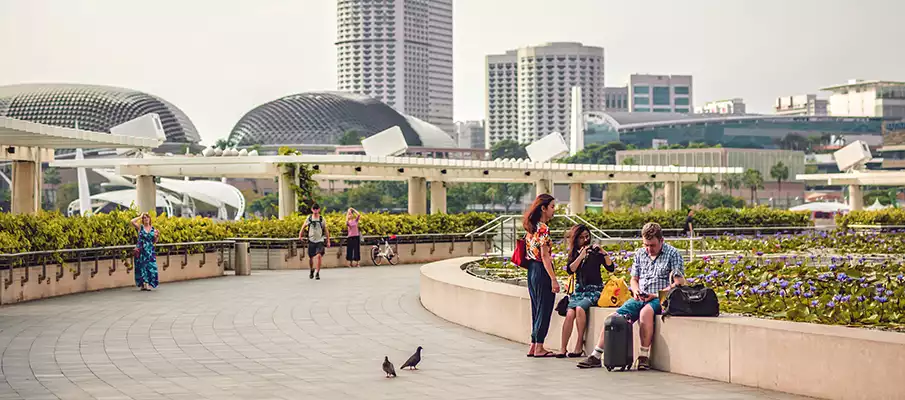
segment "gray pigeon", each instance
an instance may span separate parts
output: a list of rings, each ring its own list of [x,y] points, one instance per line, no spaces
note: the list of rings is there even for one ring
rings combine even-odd
[[[421,352],[423,348],[419,346],[414,354],[402,365],[401,369],[409,368],[417,370],[417,365],[421,360]]]
[[[388,359],[385,355],[385,359],[382,365],[382,367],[383,371],[387,374],[386,377],[388,378],[392,377],[396,377],[396,373],[393,365]]]

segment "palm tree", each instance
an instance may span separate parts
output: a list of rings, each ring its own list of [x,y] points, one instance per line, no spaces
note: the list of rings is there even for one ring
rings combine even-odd
[[[228,139],[218,139],[215,143],[213,147],[218,148],[222,150],[233,147],[234,143]]]
[[[730,192],[730,196],[734,195],[732,191],[735,189],[740,189],[742,185],[742,176],[739,174],[724,174],[723,177],[723,185],[728,188],[729,188]]]
[[[699,176],[699,183],[703,186],[708,188],[708,193],[712,191],[716,184],[715,177],[711,174],[703,174]]]
[[[764,181],[762,174],[759,170],[749,169],[745,171],[742,179],[745,186],[751,189],[751,203],[756,205],[756,194],[758,189],[762,189]]]
[[[781,161],[771,167],[770,173],[771,177],[777,181],[778,186],[778,190],[781,194],[781,185],[783,181],[787,181],[789,177],[789,168]]]

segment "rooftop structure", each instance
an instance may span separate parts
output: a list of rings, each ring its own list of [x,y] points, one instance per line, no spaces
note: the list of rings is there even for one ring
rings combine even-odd
[[[229,140],[239,146],[266,145],[288,146],[305,145],[335,145],[346,132],[353,131],[365,138],[395,126],[399,126],[408,144],[415,146],[442,147],[455,147],[455,143],[449,135],[437,127],[416,118],[404,115],[376,99],[361,95],[339,92],[310,92],[290,95],[261,105],[246,113],[235,126],[229,136]]]
[[[669,113],[635,113],[598,111],[585,114],[585,144],[619,141],[642,148],[652,148],[654,140],[671,144],[684,144],[699,142],[711,145],[719,144],[723,147],[746,148],[778,148],[778,140],[792,134],[807,136],[829,134],[845,138],[852,135],[881,138],[884,118],[812,116],[718,116]]]
[[[845,84],[826,87],[820,90],[832,92],[829,101],[829,115],[838,116],[865,116],[872,117],[905,118],[905,82],[872,80],[873,81],[851,80]]]

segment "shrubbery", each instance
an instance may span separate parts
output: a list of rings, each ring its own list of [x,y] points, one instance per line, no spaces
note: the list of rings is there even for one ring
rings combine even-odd
[[[0,212],[0,253],[10,253],[71,248],[86,248],[134,244],[136,234],[128,222],[138,214],[134,211],[117,211],[90,217],[65,217],[57,213],[40,213],[36,215],[15,215]],[[306,217],[295,215],[282,220],[272,219],[253,219],[238,221],[215,222],[209,219],[159,216],[154,218],[154,225],[160,232],[160,243],[172,243],[223,240],[234,237],[291,238],[296,236]],[[368,213],[364,215],[360,223],[361,232],[366,235],[449,233],[463,233],[468,232],[492,220],[495,215],[484,213],[472,213],[441,215],[421,215]],[[696,228],[742,226],[800,226],[809,224],[808,214],[760,208],[702,210],[695,215]],[[589,213],[582,216],[600,229],[638,229],[649,221],[658,222],[666,228],[681,228],[685,215],[682,211],[669,212],[661,211],[645,212],[619,212]],[[345,234],[344,214],[332,213],[325,215],[331,234],[338,237]],[[552,225],[556,228],[567,228],[568,221],[556,219]]]
[[[836,216],[836,224],[841,228],[847,228],[851,225],[884,225],[901,226],[905,225],[905,209],[886,209],[874,211],[853,211],[847,214]]]

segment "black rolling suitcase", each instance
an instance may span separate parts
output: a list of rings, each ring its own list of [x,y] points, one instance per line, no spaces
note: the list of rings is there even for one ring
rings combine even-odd
[[[603,365],[609,371],[619,367],[621,371],[630,370],[633,363],[633,334],[632,325],[621,315],[613,313],[605,319],[604,329],[605,343]]]

